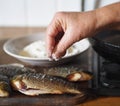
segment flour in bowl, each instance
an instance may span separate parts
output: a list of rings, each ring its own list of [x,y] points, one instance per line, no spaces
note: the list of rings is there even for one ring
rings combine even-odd
[[[21,56],[30,57],[35,58],[39,58],[44,59],[48,58],[47,55],[47,53],[45,43],[44,41],[38,40],[40,41],[36,41],[24,47],[22,51],[20,53]],[[68,56],[73,55],[79,52],[75,47],[76,46],[71,46],[67,51],[65,56]]]

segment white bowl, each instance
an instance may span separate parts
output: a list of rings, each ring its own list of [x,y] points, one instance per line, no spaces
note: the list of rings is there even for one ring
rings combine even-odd
[[[6,42],[3,47],[4,51],[9,55],[21,61],[31,65],[38,66],[53,66],[65,63],[65,62],[69,62],[70,61],[81,54],[82,53],[89,48],[90,45],[88,40],[86,39],[84,39],[74,44],[74,46],[80,51],[77,53],[72,55],[66,56],[65,56],[57,61],[49,61],[49,59],[45,59],[37,58],[26,57],[19,55],[20,51],[27,45],[33,42],[39,40],[43,40],[44,42],[45,38],[45,33],[38,33],[40,34],[31,35],[23,37],[11,39]]]

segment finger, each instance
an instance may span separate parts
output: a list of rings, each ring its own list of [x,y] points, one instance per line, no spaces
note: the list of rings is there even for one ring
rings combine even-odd
[[[51,58],[53,50],[55,45],[55,41],[54,38],[50,37],[52,36],[47,36],[46,44],[47,52],[48,57]]]
[[[71,31],[66,31],[64,35],[55,48],[52,56],[54,57],[52,58],[58,59],[65,55],[66,51],[74,42],[78,41],[78,39],[74,37],[74,33],[69,32]]]
[[[46,37],[47,50],[48,56],[51,57],[51,56],[56,44],[56,36],[58,36],[58,34],[61,30],[62,29],[61,26],[58,21],[60,21],[55,19],[55,21],[53,18],[53,20],[49,26],[48,25],[47,32],[47,39]]]

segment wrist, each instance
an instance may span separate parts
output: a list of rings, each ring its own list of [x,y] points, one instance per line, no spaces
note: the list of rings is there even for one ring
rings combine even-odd
[[[120,22],[120,12],[118,8],[120,4],[120,3],[116,3],[116,4],[111,5],[98,9],[95,10],[96,15],[96,19],[97,23],[96,21],[97,25],[96,23],[96,28],[99,30],[107,29],[118,26],[118,25]]]

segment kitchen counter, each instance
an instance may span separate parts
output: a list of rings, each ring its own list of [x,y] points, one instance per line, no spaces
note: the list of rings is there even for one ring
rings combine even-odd
[[[3,44],[6,40],[7,39],[15,37],[24,36],[29,36],[30,34],[37,33],[45,31],[46,28],[29,28],[25,27],[27,28],[11,27],[0,27],[0,46],[3,45]],[[75,106],[120,106],[120,97],[97,97],[93,99],[89,99],[83,103],[82,103],[78,105]],[[73,65],[71,64],[76,65],[84,65],[86,67],[90,65],[91,64],[89,60],[88,62],[89,52],[89,50],[88,50],[81,55],[83,56],[78,57],[81,59],[79,60],[78,58],[78,61],[76,60],[68,64]],[[4,50],[1,50],[0,53],[1,58],[0,60],[0,64],[4,64],[11,63],[11,61],[13,62],[17,62],[21,63],[20,62],[7,55],[2,51]],[[22,97],[24,96],[20,95],[18,98],[18,95],[16,100],[19,100],[18,104],[19,102],[19,105],[21,101],[22,102],[21,96]],[[4,104],[6,100],[7,101],[10,99],[8,98],[2,98],[0,101],[2,102],[3,100]],[[15,99],[13,98],[15,97],[11,97],[10,100],[13,100],[13,104]],[[25,100],[29,100],[30,98],[30,100],[34,97],[30,97]],[[39,105],[39,103],[36,103],[36,106],[39,106]],[[41,100],[44,100],[44,96]],[[39,98],[34,99],[38,102],[37,99]],[[24,99],[26,97],[25,95]],[[42,106],[44,105],[40,105],[41,106]],[[20,96],[20,100],[19,98]],[[0,104],[1,106],[1,102]],[[8,105],[10,105],[9,103]],[[65,104],[64,106],[66,106]],[[78,62],[75,62],[76,61]]]

